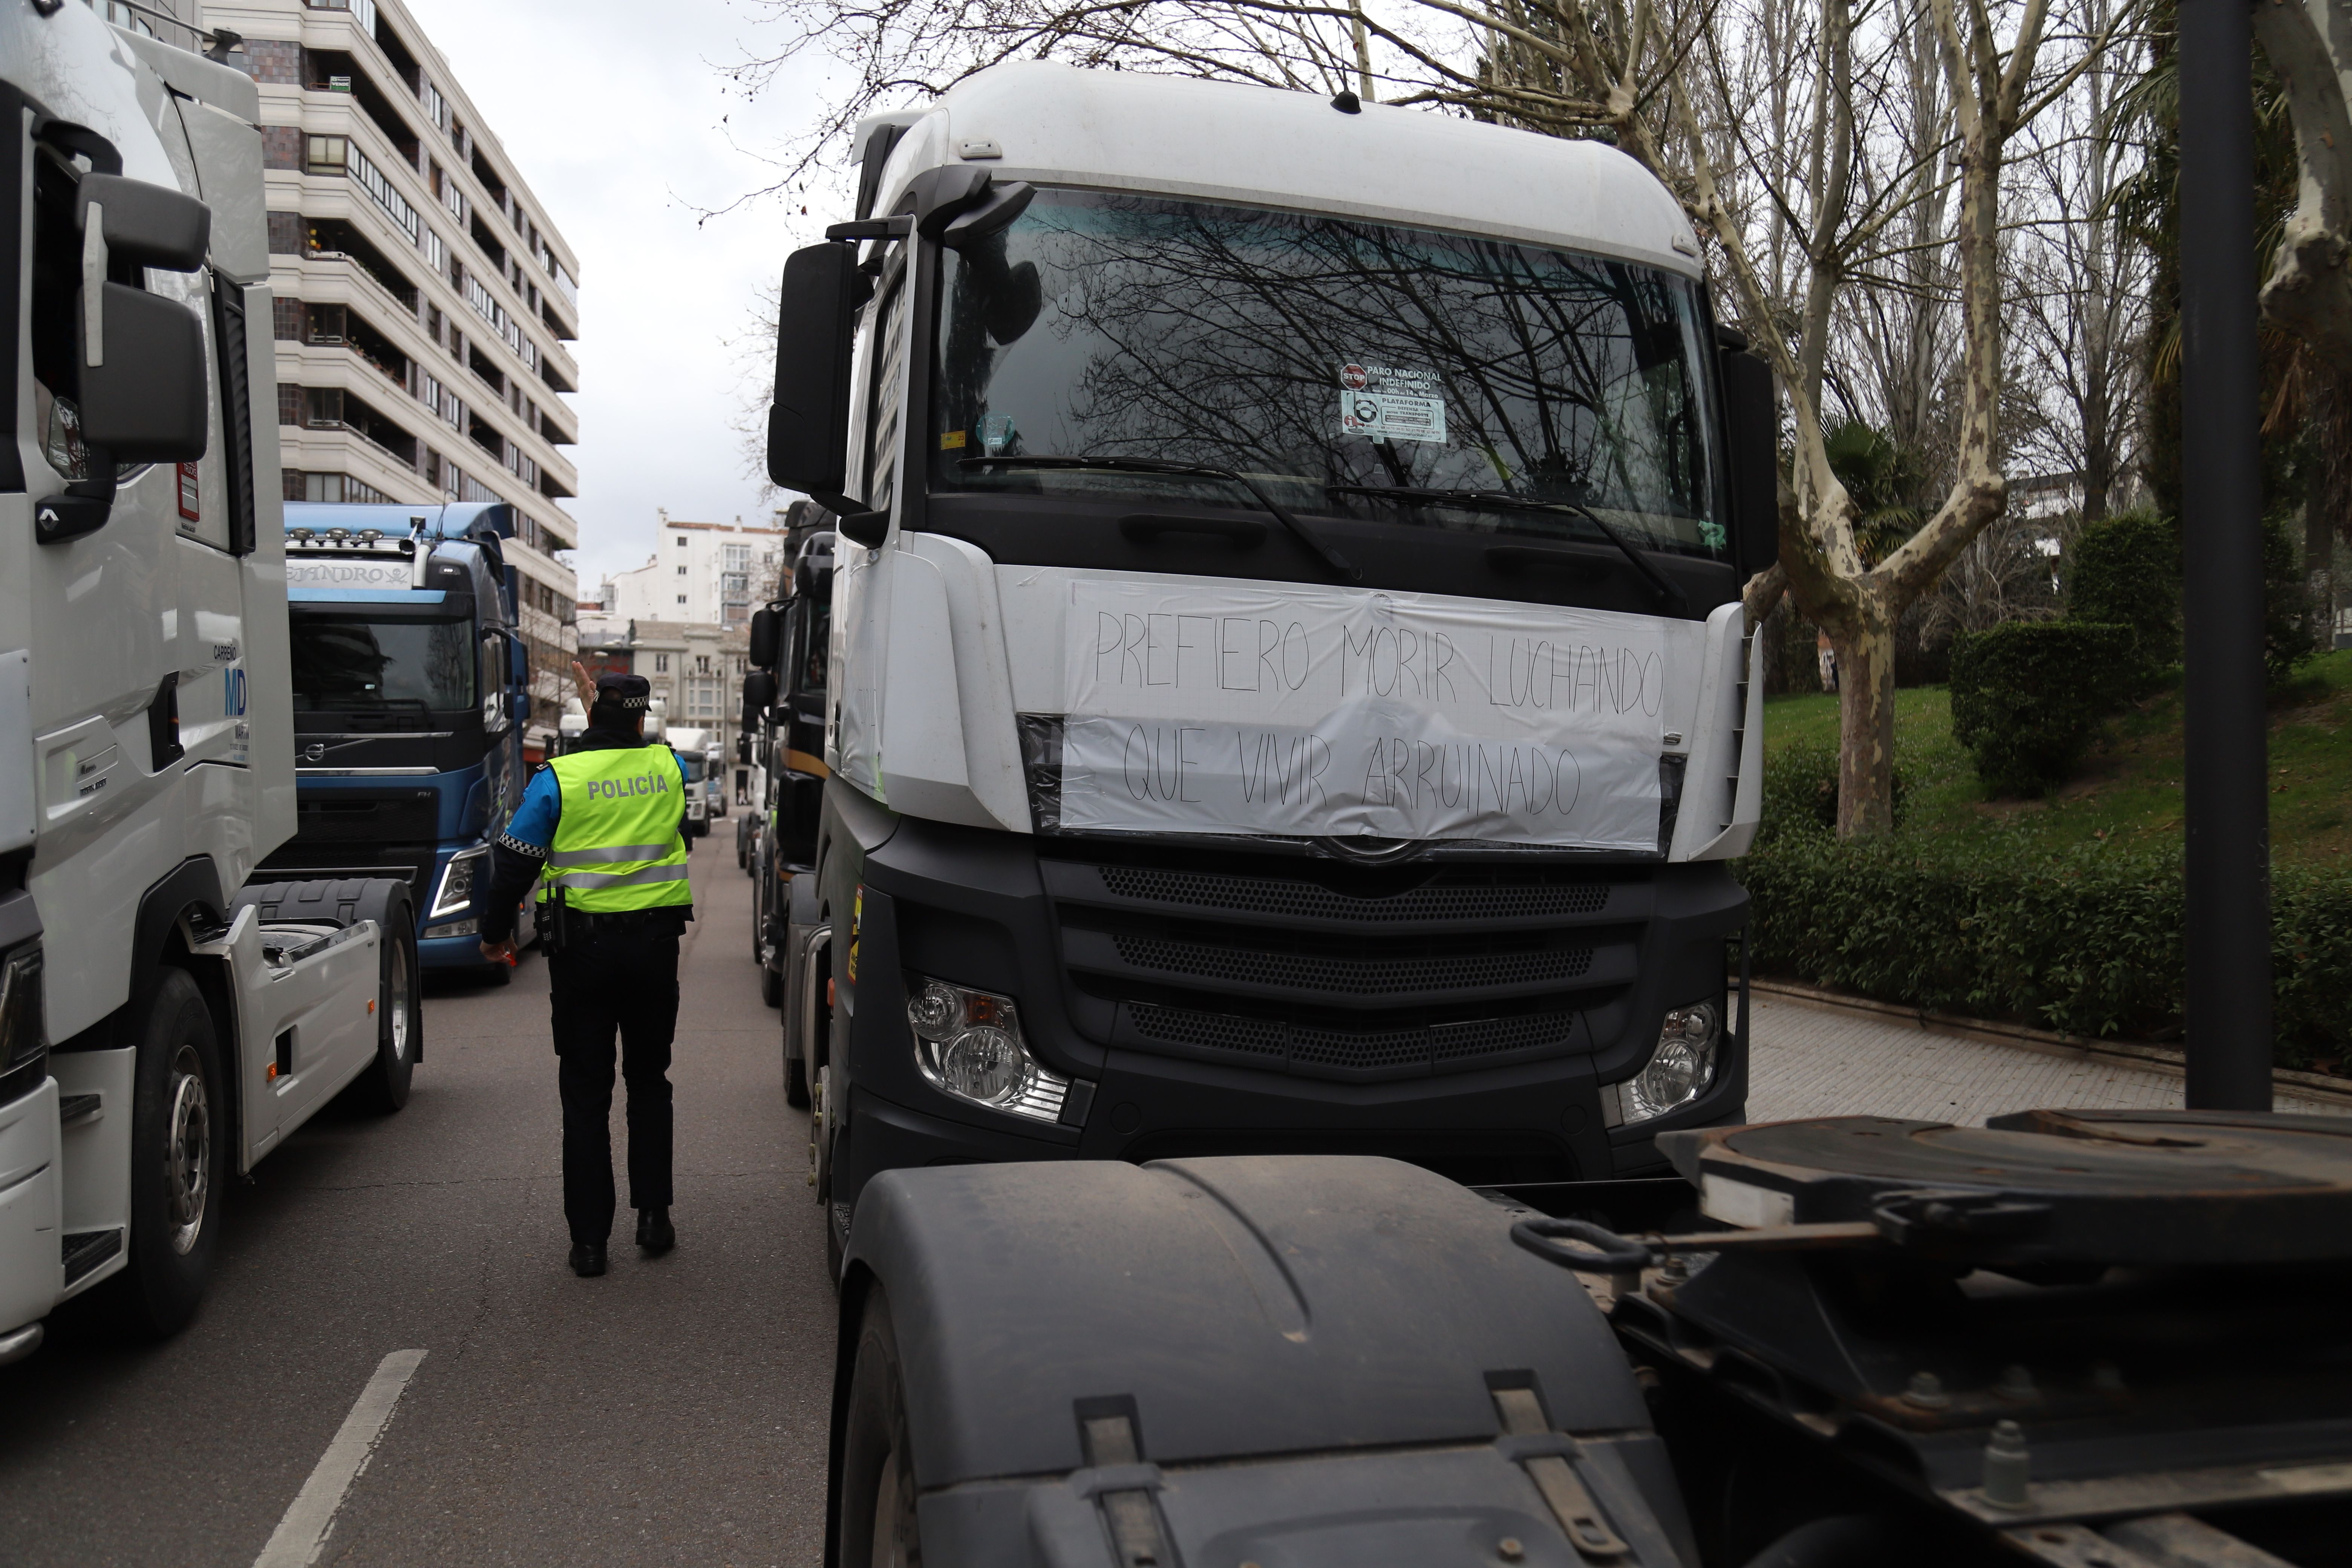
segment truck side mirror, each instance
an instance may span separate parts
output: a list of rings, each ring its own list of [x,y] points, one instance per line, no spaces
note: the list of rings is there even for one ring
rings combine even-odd
[[[794,595],[822,603],[830,603],[834,567],[834,555],[830,551],[804,552],[794,567]]]
[[[745,679],[742,693],[740,728],[747,732],[756,731],[775,701],[777,686],[775,675],[767,669],[753,669]]]
[[[1773,369],[1767,361],[1743,349],[1726,348],[1718,353],[1726,407],[1726,448],[1735,563],[1744,577],[1767,570],[1777,562],[1779,547],[1779,413]]]
[[[748,637],[748,662],[756,669],[772,670],[777,666],[782,616],[776,606],[770,605],[754,612],[751,620]]]
[[[788,772],[779,780],[775,854],[785,866],[802,868],[814,865],[823,808],[824,779],[810,774]]]
[[[865,510],[841,494],[845,481],[856,313],[867,289],[857,268],[857,246],[830,241],[796,251],[786,261],[780,288],[775,387],[768,422],[767,464],[770,479],[781,488],[803,491],[835,512],[857,512]]]
[[[206,365],[201,317],[175,301],[109,279],[109,271],[125,264],[187,273],[203,267],[209,236],[210,210],[199,201],[161,185],[91,172],[80,180],[77,203],[82,237],[81,286],[75,309],[80,416],[84,439],[123,464],[195,461],[207,450]]]

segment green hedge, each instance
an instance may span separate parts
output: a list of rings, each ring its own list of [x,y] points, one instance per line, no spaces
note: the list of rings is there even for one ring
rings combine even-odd
[[[2100,841],[2044,858],[2005,860],[1988,854],[1983,843],[1898,834],[1843,843],[1820,826],[1816,811],[1796,807],[1818,785],[1820,753],[1777,756],[1767,768],[1766,829],[1739,872],[1754,900],[1757,971],[1929,1011],[2015,1021],[2079,1036],[2177,1040],[2182,1018],[2183,927],[2182,858],[2178,846],[2140,849]],[[2352,870],[2286,865],[2273,876],[2276,1062],[2283,1067],[2343,1069],[2352,1037]]]
[[[2063,782],[2087,749],[2100,724],[2146,674],[2136,659],[2136,632],[2128,626],[2063,620],[2008,623],[1954,640],[1950,679],[1953,739],[1973,753],[1979,776],[1998,795],[2041,795]]]
[[[2068,551],[2064,568],[2067,613],[2072,620],[2128,626],[2134,634],[2142,689],[2181,659],[2182,538],[2178,520],[2137,510],[2085,526]],[[2273,514],[2263,520],[2265,608],[2264,651],[2267,678],[2275,686],[2290,680],[2297,668],[2319,651],[2310,630],[2308,591],[2294,527],[2284,514]]]
[[[2146,511],[2133,511],[2084,526],[2068,552],[2065,568],[2067,613],[2074,620],[2130,627],[2141,680],[2149,680],[2180,660],[2181,543],[2178,521]]]

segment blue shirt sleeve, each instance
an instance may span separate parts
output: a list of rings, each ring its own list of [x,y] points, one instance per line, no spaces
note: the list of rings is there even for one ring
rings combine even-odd
[[[520,805],[499,841],[509,848],[536,859],[544,859],[549,853],[561,813],[560,784],[552,767],[544,767],[528,782]]]

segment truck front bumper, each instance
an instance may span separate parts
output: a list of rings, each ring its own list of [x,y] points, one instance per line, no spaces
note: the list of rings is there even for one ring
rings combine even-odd
[[[1324,1152],[1385,1153],[1474,1184],[1582,1179],[1662,1173],[1656,1132],[1742,1119],[1748,1077],[1743,998],[1724,978],[1748,900],[1722,864],[1568,862],[1496,857],[1370,868],[1295,856],[1157,850],[1018,837],[901,818],[886,842],[866,853],[857,886],[826,885],[836,911],[834,971],[844,995],[835,1029],[848,1047],[833,1157],[835,1200],[848,1204],[870,1176],[886,1169],[961,1162]],[[918,1072],[905,1008],[909,988],[927,976],[1012,997],[1030,1053],[1074,1083],[1058,1123],[1031,1121],[948,1096]],[[1701,1001],[1726,1010],[1710,1087],[1665,1117],[1615,1126],[1613,1085],[1646,1066],[1667,1010]]]
[[[62,1293],[59,1090],[54,1077],[0,1109],[0,1365],[28,1353],[39,1343],[39,1334],[20,1335],[18,1331],[48,1313]]]

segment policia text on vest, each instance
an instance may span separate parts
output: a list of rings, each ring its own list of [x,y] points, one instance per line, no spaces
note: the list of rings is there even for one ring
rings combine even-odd
[[[540,926],[548,952],[553,1038],[563,1116],[564,1203],[574,1271],[585,1278],[602,1274],[616,1204],[609,1126],[617,1035],[619,1069],[627,1090],[629,1201],[638,1213],[636,1242],[650,1256],[672,1246],[672,1100],[667,1075],[677,1008],[678,944],[691,914],[684,766],[666,746],[646,744],[639,736],[648,684],[640,677],[606,674],[598,680],[589,725],[570,753],[555,759],[532,779],[496,851],[481,912],[485,954],[510,953],[515,910],[537,880]]]

